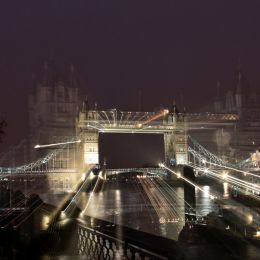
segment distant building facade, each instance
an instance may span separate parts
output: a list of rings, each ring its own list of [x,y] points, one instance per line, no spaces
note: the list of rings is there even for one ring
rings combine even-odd
[[[29,132],[30,153],[30,161],[38,159],[41,154],[46,154],[46,151],[42,152],[32,148],[38,144],[48,144],[59,143],[73,140],[75,137],[75,119],[77,114],[77,110],[79,102],[79,82],[76,76],[75,69],[72,64],[69,69],[61,72],[56,70],[45,62],[43,70],[42,79],[35,84],[33,92],[29,97],[29,102],[28,106],[29,114]],[[72,168],[74,167],[69,159],[69,152],[65,149],[60,156],[60,159],[55,162],[57,168]]]
[[[67,142],[76,140],[76,133],[75,122],[78,111],[79,99],[79,81],[73,64],[68,68],[61,71],[52,64],[45,63],[43,69],[41,79],[36,81],[34,88],[29,97],[28,105],[29,121],[29,154],[30,162],[37,160],[56,149],[62,148],[54,158],[50,161],[48,166],[54,171],[57,170],[58,172],[54,174],[48,174],[48,181],[49,189],[55,192],[71,191],[80,178],[75,170],[77,166],[76,144],[72,144],[64,146],[57,146],[46,148],[34,149],[35,145],[53,144]]]
[[[218,82],[218,93],[214,102],[214,112],[219,113],[234,113],[239,115],[239,121],[234,130],[231,134],[230,142],[230,146],[235,150],[236,155],[243,157],[249,157],[249,154],[260,148],[260,92],[255,91],[250,87],[248,82],[241,67],[241,65],[235,73],[235,78],[233,87],[229,89],[221,95],[220,84]]]

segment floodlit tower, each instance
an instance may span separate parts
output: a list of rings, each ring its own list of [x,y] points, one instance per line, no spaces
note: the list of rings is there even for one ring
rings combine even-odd
[[[188,158],[187,147],[187,127],[186,114],[184,113],[179,113],[177,106],[174,103],[168,117],[168,124],[170,125],[174,125],[175,129],[172,131],[164,134],[165,159],[166,163],[171,166],[188,163],[187,162]]]
[[[76,134],[81,141],[81,142],[78,146],[78,156],[79,160],[78,164],[83,171],[95,164],[99,164],[99,147],[98,143],[99,137],[99,132],[97,127],[98,123],[98,113],[95,105],[95,110],[90,110],[89,104],[87,99],[82,103],[82,108],[78,115],[76,119]]]

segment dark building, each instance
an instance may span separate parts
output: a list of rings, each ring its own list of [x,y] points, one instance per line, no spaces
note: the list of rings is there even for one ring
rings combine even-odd
[[[218,83],[217,88],[217,96],[214,103],[214,112],[219,113],[233,113],[239,115],[239,121],[236,126],[233,133],[231,135],[230,146],[235,150],[235,154],[239,157],[249,157],[249,154],[260,148],[260,93],[254,90],[250,86],[244,74],[243,70],[240,65],[239,68],[235,71],[234,84],[231,88],[227,90],[221,95],[220,83]]]

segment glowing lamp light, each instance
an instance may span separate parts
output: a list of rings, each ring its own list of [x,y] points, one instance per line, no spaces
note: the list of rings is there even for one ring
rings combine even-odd
[[[43,216],[41,226],[42,229],[45,230],[48,228],[50,220],[50,217],[48,216]]]
[[[204,160],[203,158],[202,163],[205,164],[206,162],[205,158]]]
[[[168,109],[164,109],[163,112],[164,115],[166,115],[170,112],[169,111]]]
[[[81,177],[81,180],[84,181],[86,177],[86,173],[83,173]]]
[[[224,180],[227,179],[228,175],[227,173],[223,173],[222,176],[222,177]]]
[[[61,216],[60,214],[61,219],[65,219],[66,217],[66,213],[63,211],[61,211]]]
[[[204,170],[204,173],[209,173],[209,171],[206,167]]]
[[[179,173],[177,173],[177,178],[181,178],[181,174]]]
[[[253,221],[253,216],[250,214],[247,215],[247,220],[248,224],[251,224]]]

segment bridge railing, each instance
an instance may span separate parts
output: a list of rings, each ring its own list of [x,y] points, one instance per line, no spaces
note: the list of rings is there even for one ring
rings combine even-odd
[[[142,248],[138,246],[133,244],[114,237],[98,231],[94,229],[78,224],[78,246],[79,254],[89,259],[169,259],[166,257]]]

